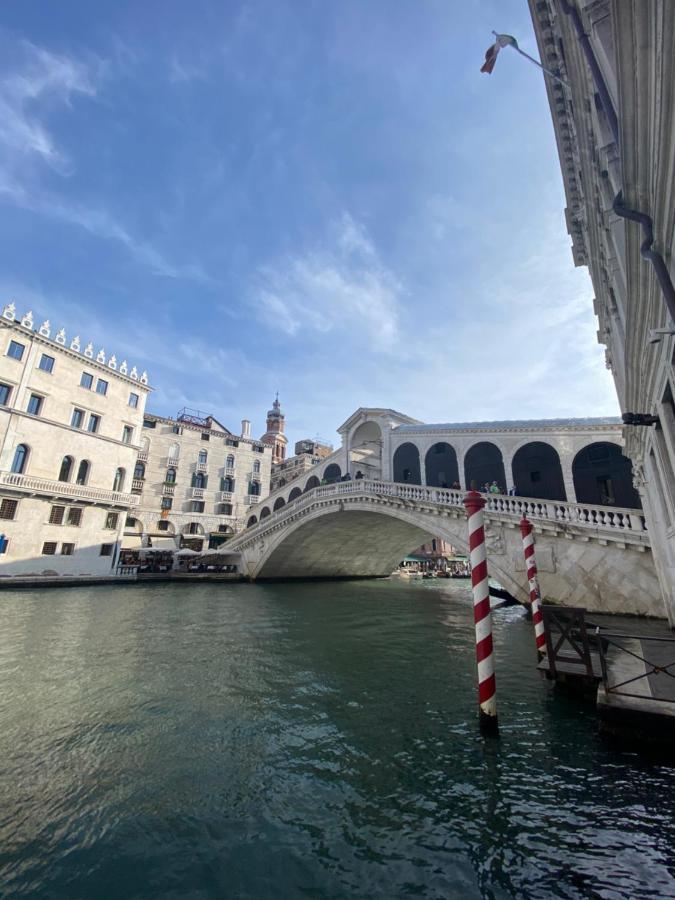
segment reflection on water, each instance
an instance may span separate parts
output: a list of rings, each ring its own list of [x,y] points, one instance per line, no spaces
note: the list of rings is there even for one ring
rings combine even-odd
[[[532,626],[517,608],[494,612],[501,740],[484,742],[477,733],[475,671],[471,602],[465,584],[375,582],[332,584],[141,586],[3,593],[0,599],[0,896],[76,898],[156,898],[529,897],[675,897],[672,768],[607,747],[597,737],[593,709],[552,694],[536,675]]]

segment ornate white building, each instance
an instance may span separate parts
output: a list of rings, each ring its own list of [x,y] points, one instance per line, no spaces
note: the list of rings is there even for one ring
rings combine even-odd
[[[34,323],[32,313],[17,317],[14,303],[5,307],[0,318],[0,578],[18,575],[49,578],[55,576],[99,577],[114,574],[124,523],[139,501],[131,492],[132,477],[141,434],[145,404],[150,388],[145,374],[88,343],[83,345],[79,336],[67,337],[64,330],[53,329],[49,322]]]
[[[588,265],[596,294],[595,311],[599,320],[598,340],[607,347],[606,358],[613,377],[626,424],[626,454],[633,460],[635,481],[643,500],[657,572],[671,619],[675,623],[675,287],[675,6],[668,0],[528,0],[543,64],[560,75],[569,87],[547,77],[546,85],[561,165],[567,204],[565,212],[575,265]]]

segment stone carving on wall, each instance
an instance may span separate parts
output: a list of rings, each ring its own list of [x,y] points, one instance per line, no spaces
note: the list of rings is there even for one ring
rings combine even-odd
[[[495,526],[490,524],[485,526],[485,536],[486,550],[488,555],[504,555],[506,551],[502,526]]]

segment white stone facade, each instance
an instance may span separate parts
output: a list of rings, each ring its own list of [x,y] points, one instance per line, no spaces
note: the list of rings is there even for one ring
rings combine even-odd
[[[671,623],[675,626],[675,288],[675,92],[675,16],[671,0],[577,0],[573,4],[558,0],[528,0],[542,61],[569,83],[569,90],[547,77],[546,82],[567,201],[565,213],[575,265],[588,265],[596,294],[594,305],[599,322],[598,341],[606,346],[606,360],[614,378],[622,412],[654,415],[659,421],[647,426],[626,426],[626,450],[634,464],[635,476],[648,520],[655,562]],[[589,39],[582,43],[579,32]]]
[[[48,576],[98,577],[110,575],[115,566],[127,513],[139,503],[130,490],[147,394],[150,390],[145,374],[84,342],[77,336],[67,338],[63,329],[53,330],[48,322],[36,324],[31,313],[18,317],[12,303],[0,315],[0,533],[3,537],[0,559],[0,579],[15,576]]]
[[[149,536],[152,543],[157,544],[156,537],[175,537],[175,546],[186,545],[205,550],[212,535],[218,540],[237,531],[250,505],[269,493],[272,447],[245,435],[235,435],[211,417],[204,424],[146,414],[140,448],[138,455],[133,488],[140,496],[138,511],[133,515],[137,522],[128,529],[129,533]]]

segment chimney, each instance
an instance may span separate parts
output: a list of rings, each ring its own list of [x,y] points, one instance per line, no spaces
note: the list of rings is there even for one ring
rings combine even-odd
[[[242,427],[241,436],[246,438],[250,438],[251,428],[251,422],[246,419],[242,419]]]

